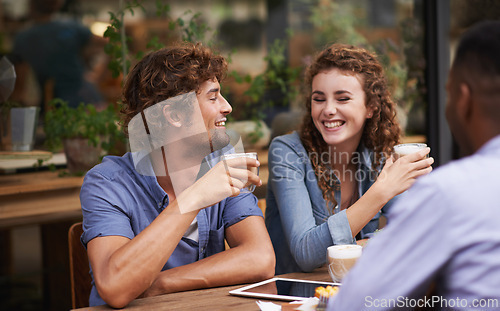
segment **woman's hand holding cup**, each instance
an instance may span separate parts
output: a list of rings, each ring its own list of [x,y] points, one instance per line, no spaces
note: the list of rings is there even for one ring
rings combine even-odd
[[[382,191],[388,194],[389,201],[393,197],[405,191],[410,188],[418,177],[425,175],[431,172],[434,159],[428,156],[431,149],[424,144],[418,144],[418,147],[414,144],[396,145],[395,149],[398,153],[386,160],[385,165],[376,181],[381,187]]]

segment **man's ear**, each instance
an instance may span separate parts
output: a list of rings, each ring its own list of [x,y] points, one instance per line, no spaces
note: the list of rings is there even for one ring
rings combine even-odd
[[[476,107],[474,107],[473,100],[470,87],[465,83],[461,83],[459,87],[459,91],[460,93],[457,99],[456,110],[457,108],[457,114],[463,121],[468,122],[472,116],[473,112]]]
[[[172,108],[171,105],[165,105],[163,109],[163,112],[166,119],[168,123],[175,127],[181,127],[182,125],[181,119],[176,109]]]

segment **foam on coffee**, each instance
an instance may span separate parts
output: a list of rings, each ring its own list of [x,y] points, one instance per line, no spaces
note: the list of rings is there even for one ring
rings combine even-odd
[[[362,247],[358,245],[336,245],[338,246],[328,248],[328,256],[331,258],[345,259],[348,258],[357,258],[361,256],[362,251]]]
[[[394,146],[394,152],[397,154],[401,156],[407,155],[418,151],[428,146],[426,144],[418,143],[410,143],[408,144],[402,144]]]

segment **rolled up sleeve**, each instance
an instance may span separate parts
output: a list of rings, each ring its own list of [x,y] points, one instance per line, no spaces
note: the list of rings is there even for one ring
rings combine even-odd
[[[355,239],[352,237],[352,233],[350,225],[345,210],[331,216],[327,219],[328,226],[332,239],[334,245],[341,244],[351,244],[355,243]]]
[[[225,200],[224,209],[223,219],[225,227],[229,227],[250,216],[259,216],[263,217],[262,211],[258,206],[257,202],[257,198],[251,193],[243,193],[235,197],[230,197]]]
[[[124,198],[118,196],[111,185],[112,181],[95,171],[95,170],[88,173],[81,189],[80,196],[83,218],[83,223],[84,233],[82,236],[82,241],[85,245],[95,237],[115,235],[122,236],[132,239],[135,235],[131,227],[130,218],[127,211],[124,209],[127,204],[123,203]]]

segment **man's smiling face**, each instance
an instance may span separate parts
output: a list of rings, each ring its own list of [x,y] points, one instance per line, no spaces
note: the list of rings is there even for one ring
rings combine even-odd
[[[222,148],[229,144],[229,137],[226,132],[225,122],[228,121],[226,117],[232,110],[232,108],[225,98],[220,94],[220,83],[215,79],[213,80],[208,80],[201,84],[197,96],[198,102],[206,129],[209,134],[208,136],[213,150],[217,150]]]

